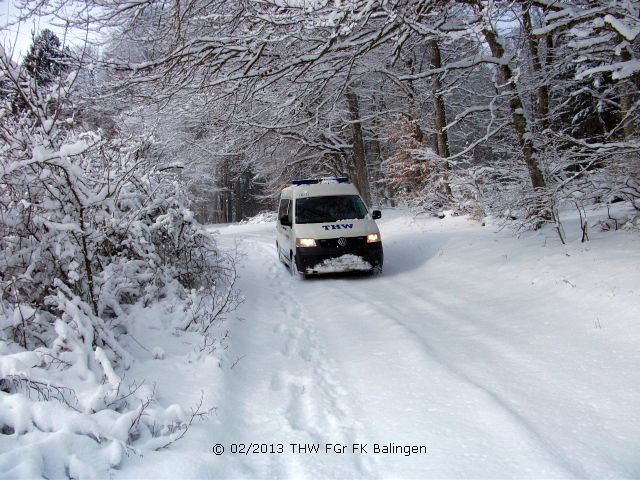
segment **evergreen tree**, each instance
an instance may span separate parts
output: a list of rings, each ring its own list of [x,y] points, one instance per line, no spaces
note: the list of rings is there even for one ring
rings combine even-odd
[[[39,34],[34,37],[33,42],[28,53],[24,58],[23,65],[31,77],[35,79],[38,86],[45,86],[49,84],[65,70],[65,60],[68,56],[61,46],[61,42],[55,33],[48,29],[43,29]]]

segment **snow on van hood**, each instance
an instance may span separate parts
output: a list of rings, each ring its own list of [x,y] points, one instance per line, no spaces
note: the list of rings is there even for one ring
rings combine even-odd
[[[380,233],[375,221],[368,219],[354,219],[352,220],[341,220],[337,222],[306,224],[297,224],[295,227],[296,236],[299,238],[308,238],[323,239],[345,237],[364,236],[373,233]]]

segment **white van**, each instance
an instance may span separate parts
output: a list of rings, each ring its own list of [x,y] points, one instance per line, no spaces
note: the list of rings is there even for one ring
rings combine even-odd
[[[293,273],[305,275],[359,270],[377,272],[381,271],[383,263],[383,251],[379,229],[374,220],[382,217],[379,209],[369,212],[354,185],[345,177],[332,178],[293,180],[292,185],[282,190],[280,199],[277,224],[277,238],[276,242],[279,258],[290,267]]]

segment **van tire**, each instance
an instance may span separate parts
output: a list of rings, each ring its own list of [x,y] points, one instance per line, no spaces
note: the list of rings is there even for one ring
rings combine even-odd
[[[370,270],[370,274],[373,276],[377,276],[381,274],[382,274],[383,269],[382,265],[376,265]]]
[[[287,263],[286,263],[285,259],[281,253],[278,242],[276,240],[276,249],[279,262],[288,267]]]
[[[298,270],[296,259],[295,255],[290,250],[290,270],[291,274],[294,279],[302,279],[306,278],[306,275]]]

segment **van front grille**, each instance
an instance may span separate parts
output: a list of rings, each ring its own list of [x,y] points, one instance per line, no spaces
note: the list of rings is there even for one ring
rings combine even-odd
[[[358,237],[343,237],[346,241],[345,245],[339,245],[338,241],[340,240],[339,238],[325,239],[316,240],[319,247],[326,248],[344,248],[360,246],[365,245],[367,237],[365,236],[360,236]]]

